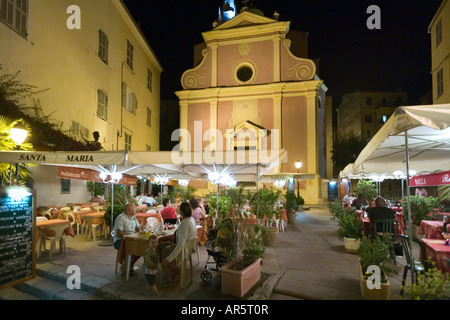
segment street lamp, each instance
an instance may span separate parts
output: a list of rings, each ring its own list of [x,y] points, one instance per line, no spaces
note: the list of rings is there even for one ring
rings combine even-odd
[[[10,134],[12,139],[16,145],[16,149],[20,151],[20,147],[25,140],[27,136],[28,133],[26,129],[21,123],[18,123],[10,130]],[[19,163],[17,163],[16,166],[16,183],[18,183],[19,179]],[[11,181],[12,165],[11,163],[10,170],[10,184],[11,186]]]
[[[299,169],[300,169],[302,165],[302,161],[301,163],[298,159],[295,163],[295,167],[297,168],[297,173],[299,173]],[[299,180],[297,177],[297,186],[298,188],[297,193],[297,197],[301,196],[299,194],[299,188],[300,190],[299,184]]]

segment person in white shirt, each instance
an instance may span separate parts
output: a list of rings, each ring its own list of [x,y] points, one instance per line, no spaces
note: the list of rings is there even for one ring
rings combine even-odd
[[[162,265],[169,268],[172,274],[170,280],[173,281],[180,273],[180,268],[176,264],[172,263],[182,251],[185,247],[186,242],[197,238],[197,229],[195,221],[192,217],[192,208],[188,202],[183,202],[180,206],[180,214],[182,220],[176,231],[176,246],[172,246],[167,250],[172,250],[170,254],[166,257],[162,259]]]
[[[153,195],[151,195],[146,197],[144,203],[148,204],[147,205],[147,207],[152,207],[156,205],[157,203],[158,202],[154,199]]]
[[[144,202],[145,204],[146,197],[147,197],[145,193],[142,193],[134,199],[137,201],[138,205],[139,206],[143,204]]]
[[[132,203],[128,203],[125,207],[124,212],[117,217],[115,221],[114,230],[114,248],[119,250],[121,245],[121,241],[124,235],[135,233],[140,231],[140,225],[138,221],[135,216],[136,212],[136,206]],[[131,258],[130,267],[130,276],[135,274],[133,270],[134,265],[141,256],[134,256],[134,254]],[[124,267],[123,265],[119,268],[124,274]]]

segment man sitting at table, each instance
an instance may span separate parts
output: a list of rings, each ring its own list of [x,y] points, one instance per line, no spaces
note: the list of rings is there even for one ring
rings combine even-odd
[[[117,217],[115,221],[114,236],[114,248],[118,250],[120,249],[122,239],[125,235],[134,233],[140,231],[140,225],[138,221],[135,216],[136,210],[134,203],[128,203],[125,207],[124,212]],[[130,269],[130,275],[136,275],[133,269],[135,264],[140,257],[141,256],[135,256],[131,256]],[[124,264],[120,268],[123,275],[125,271]]]
[[[367,209],[369,219],[372,224],[372,228],[373,228],[373,224],[375,220],[384,219],[395,219],[396,215],[395,211],[393,209],[386,207],[385,199],[381,197],[377,197],[375,200],[375,207]],[[381,226],[377,224],[377,230],[379,230]]]
[[[163,203],[164,209],[160,212],[161,216],[164,221],[164,223],[175,224],[176,224],[177,220],[177,215],[175,210],[171,205],[170,199],[166,198],[164,200],[163,198]]]

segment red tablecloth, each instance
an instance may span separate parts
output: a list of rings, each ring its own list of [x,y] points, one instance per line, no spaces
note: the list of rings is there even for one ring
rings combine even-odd
[[[436,263],[436,267],[444,273],[450,273],[450,267],[444,257],[450,258],[450,245],[445,245],[445,240],[427,239],[421,239],[425,245],[427,258],[428,258]]]
[[[444,222],[442,221],[441,221],[422,220],[419,229],[418,234],[423,235],[428,239],[444,239],[443,235],[442,237],[442,232],[444,232],[443,227]]]

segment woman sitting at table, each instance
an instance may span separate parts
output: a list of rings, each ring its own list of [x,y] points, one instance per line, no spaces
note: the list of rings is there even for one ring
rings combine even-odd
[[[362,193],[360,193],[356,199],[351,203],[351,206],[357,208],[355,209],[360,210],[361,208],[361,206],[367,206],[368,204],[368,202],[364,197]]]
[[[126,204],[124,212],[117,217],[115,221],[114,236],[114,248],[118,250],[120,249],[122,239],[124,235],[135,233],[140,231],[140,225],[138,221],[135,216],[136,212],[135,204],[131,203]],[[134,265],[141,256],[134,256],[134,254],[131,258],[130,267],[130,275],[134,275],[135,273],[133,270]],[[120,268],[122,275],[124,272],[124,267],[123,264]]]
[[[166,256],[166,257],[162,259],[162,266],[167,267],[171,270],[171,276],[169,281],[174,281],[176,276],[180,275],[180,269],[174,262],[177,257],[181,254],[182,250],[185,250],[185,245],[187,241],[197,238],[197,231],[196,224],[192,216],[192,210],[190,204],[187,202],[183,202],[180,206],[181,222],[176,231],[175,238],[176,236],[176,245],[173,244],[168,246],[163,249],[163,257]]]
[[[198,199],[193,198],[190,200],[190,204],[192,209],[192,216],[196,223],[198,223],[205,219],[206,219],[206,213],[204,209],[199,204],[197,200]]]
[[[172,207],[171,204],[170,200],[168,198],[164,198],[166,199],[163,199],[163,203],[164,209],[160,212],[161,216],[164,221],[164,223],[175,224],[176,224],[177,220],[177,214],[175,210],[176,209]]]

